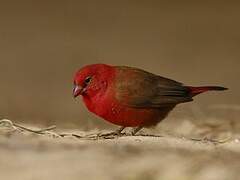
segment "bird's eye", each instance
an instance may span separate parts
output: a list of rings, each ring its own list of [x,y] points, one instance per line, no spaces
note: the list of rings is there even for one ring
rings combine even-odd
[[[84,81],[86,84],[90,83],[90,82],[92,78],[93,77],[88,76]]]

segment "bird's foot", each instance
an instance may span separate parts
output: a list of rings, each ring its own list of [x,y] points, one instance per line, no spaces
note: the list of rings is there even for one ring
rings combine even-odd
[[[141,130],[143,128],[141,127],[134,128],[130,133],[121,132],[125,129],[125,127],[121,127],[121,128],[117,130],[112,132],[104,133],[92,134],[88,136],[88,138],[92,138],[99,139],[97,138],[109,139],[113,139],[118,137],[127,136],[135,136],[137,132]]]
[[[121,127],[121,128],[115,131],[107,133],[102,133],[98,134],[98,137],[107,139],[111,139],[117,137],[126,135],[126,133],[122,133],[122,132],[125,127]]]
[[[112,132],[106,133],[102,133],[98,134],[98,137],[101,138],[107,139],[111,139],[122,136],[127,135],[124,133],[119,133],[114,131]]]
[[[137,132],[138,132],[144,127],[140,126],[135,128],[130,132],[130,133],[131,136],[135,136]]]
[[[144,127],[140,126],[135,128],[129,133],[131,134],[127,133],[122,133],[122,132],[125,127],[121,127],[121,128],[115,131],[107,133],[101,133],[97,136],[100,137],[107,139],[111,139],[116,137],[127,136],[135,136],[137,132],[138,132]]]

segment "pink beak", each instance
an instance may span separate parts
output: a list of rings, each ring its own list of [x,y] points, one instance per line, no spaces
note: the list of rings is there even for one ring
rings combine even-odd
[[[73,97],[75,98],[82,94],[83,92],[83,87],[79,86],[80,85],[75,85],[73,91]]]

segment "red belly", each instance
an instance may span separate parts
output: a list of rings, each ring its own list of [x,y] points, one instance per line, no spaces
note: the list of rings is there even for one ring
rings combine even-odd
[[[166,117],[170,111],[175,107],[173,106],[165,107],[159,108],[161,109],[154,108],[156,109],[150,109],[132,108],[114,104],[113,106],[113,103],[110,109],[109,107],[105,114],[97,114],[101,117],[109,122],[110,122],[114,124],[126,127],[134,127],[141,126],[145,127],[149,126],[153,126],[155,125]]]
[[[156,110],[144,109],[139,109],[127,108],[123,108],[118,110],[113,109],[112,112],[108,113],[102,117],[104,118],[104,119],[114,124],[126,127],[149,126],[154,125],[159,121],[160,113],[159,115],[159,110],[155,109]]]
[[[101,117],[107,121],[120,126],[129,127],[133,127],[142,126],[144,127],[149,126],[153,126],[166,117],[168,113],[172,110],[174,106],[168,107],[164,107],[159,109],[155,108],[150,109],[134,108],[128,107],[120,104],[115,101],[92,101],[88,99],[84,99],[84,101],[88,109],[95,114]]]

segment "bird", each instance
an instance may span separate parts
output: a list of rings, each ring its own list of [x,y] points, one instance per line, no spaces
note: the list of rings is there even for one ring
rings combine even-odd
[[[108,134],[120,135],[126,127],[132,127],[131,135],[134,135],[143,128],[153,127],[166,118],[169,113],[179,104],[193,101],[193,97],[199,94],[209,91],[220,91],[227,90],[227,88],[220,86],[187,86],[180,82],[154,74],[139,68],[124,66],[116,66],[104,64],[90,64],[79,69],[74,76],[73,85],[73,97],[82,96],[83,101],[89,111],[109,122],[121,127],[115,131]]]

